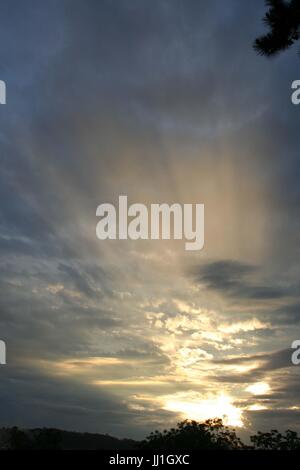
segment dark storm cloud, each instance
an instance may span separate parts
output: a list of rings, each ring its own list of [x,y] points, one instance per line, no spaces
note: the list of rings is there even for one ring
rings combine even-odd
[[[283,297],[288,294],[288,290],[278,287],[273,287],[265,285],[260,285],[251,280],[251,276],[258,271],[257,267],[237,261],[229,260],[222,260],[205,264],[191,270],[191,274],[197,282],[203,284],[210,289],[221,292],[225,295],[239,299],[251,299],[255,300],[274,299]]]

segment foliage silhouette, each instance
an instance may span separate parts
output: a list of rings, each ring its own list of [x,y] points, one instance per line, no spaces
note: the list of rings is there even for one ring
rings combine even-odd
[[[264,433],[260,432],[250,437],[252,445],[250,446],[243,443],[237,436],[235,430],[224,425],[221,419],[216,418],[208,420],[203,423],[188,420],[178,423],[177,427],[162,432],[156,431],[152,433],[140,444],[140,448],[144,450],[156,450],[160,451],[173,450],[271,450],[300,450],[300,438],[296,432],[289,430],[282,434],[278,430],[273,430]]]
[[[253,442],[254,449],[259,450],[300,450],[300,439],[295,431],[287,430],[284,435],[280,433],[276,430],[272,430],[268,433],[259,432],[255,435],[250,437],[252,444]]]
[[[263,20],[265,24],[271,30],[266,34],[256,39],[253,45],[254,48],[259,54],[271,57],[288,48],[294,44],[300,37],[300,0],[292,0],[288,1],[282,0],[266,0],[266,4],[269,8]]]
[[[227,450],[242,449],[246,447],[237,436],[235,431],[224,425],[221,419],[216,418],[208,420],[203,423],[198,423],[192,420],[186,420],[178,423],[177,427],[162,432],[156,431],[150,434],[140,445],[141,449],[146,450],[171,450],[176,449],[205,450]]]

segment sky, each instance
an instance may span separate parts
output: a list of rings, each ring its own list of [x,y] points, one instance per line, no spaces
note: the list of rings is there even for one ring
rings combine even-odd
[[[300,268],[299,227],[300,217],[299,108],[291,103],[291,82],[299,78],[299,55],[296,47],[271,60],[257,55],[252,48],[253,40],[265,31],[262,19],[265,12],[264,0],[119,0],[0,1],[0,79],[7,83],[7,104],[0,107],[0,292],[0,339],[7,343],[7,364],[0,367],[0,426],[47,427],[104,433],[136,439],[186,418],[204,419],[220,417],[243,433],[288,428],[300,431],[300,368],[291,364],[291,343],[300,338]],[[99,240],[96,236],[96,207],[103,202],[117,204],[119,195],[127,195],[129,203],[203,203],[205,207],[205,247],[199,252],[186,252],[182,241],[152,240]]]

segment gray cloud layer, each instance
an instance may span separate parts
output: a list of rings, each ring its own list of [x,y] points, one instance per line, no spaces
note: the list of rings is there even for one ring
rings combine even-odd
[[[291,371],[287,350],[297,334],[299,315],[298,283],[299,275],[299,110],[290,104],[290,83],[297,78],[299,62],[293,49],[273,62],[257,57],[251,49],[252,41],[262,30],[263,1],[158,1],[54,0],[50,2],[3,0],[0,31],[1,75],[8,85],[8,104],[0,109],[1,172],[0,177],[0,290],[0,336],[8,345],[8,365],[1,369],[1,396],[0,425],[54,426],[138,436],[165,421],[178,419],[154,399],[184,389],[218,390],[220,382],[226,387],[259,380],[274,380],[274,404],[270,410],[252,411],[253,426],[279,419],[281,425],[299,426],[299,413],[288,408],[296,404],[297,370]],[[95,209],[100,202],[114,202],[119,194],[128,194],[132,201],[204,202],[206,206],[206,244],[204,252],[192,259],[176,252],[171,245],[100,245],[95,238]],[[184,360],[192,361],[195,355],[212,354],[218,371],[203,384],[199,380],[209,374],[196,362],[197,385],[184,380],[195,380],[193,365],[183,366],[192,375],[184,378],[177,354],[183,349]],[[103,365],[70,370],[70,361],[94,357],[109,361]],[[221,368],[241,365],[259,359],[263,364],[244,375]],[[245,320],[250,323],[229,334],[217,330]],[[265,323],[252,328],[253,317]],[[125,361],[111,365],[109,358]],[[108,389],[105,380],[117,383]],[[156,384],[140,385],[155,379]],[[238,357],[231,358],[233,348]]]

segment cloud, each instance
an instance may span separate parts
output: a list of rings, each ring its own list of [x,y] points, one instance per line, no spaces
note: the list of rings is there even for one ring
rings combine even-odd
[[[277,309],[276,310],[273,314],[274,321],[275,321],[280,324],[291,325],[296,325],[299,323],[300,319],[300,303],[296,302],[297,303],[292,303],[281,307]]]
[[[250,46],[260,31],[264,2],[209,1],[154,0],[112,1],[53,0],[42,6],[37,0],[13,1],[3,4],[0,33],[2,72],[8,86],[8,104],[1,109],[0,242],[1,269],[0,278],[0,335],[8,344],[8,364],[2,375],[0,424],[32,426],[53,426],[112,433],[125,436],[140,435],[179,417],[161,408],[160,396],[195,389],[205,403],[207,392],[223,387],[236,399],[241,399],[241,384],[260,380],[271,374],[274,412],[280,405],[279,419],[292,421],[293,413],[287,408],[296,401],[297,382],[291,379],[288,347],[298,321],[297,282],[299,275],[299,155],[298,109],[291,107],[289,85],[298,73],[299,63],[289,53],[270,63],[256,56]],[[133,202],[205,202],[207,238],[203,259],[216,260],[200,264],[185,276],[192,259],[167,242],[150,244],[100,243],[95,238],[95,209],[100,202],[114,202],[119,194],[127,194]],[[115,359],[98,367],[103,358]],[[59,375],[66,364],[69,374]],[[254,410],[251,416],[268,416]],[[98,365],[89,361],[98,357]],[[286,390],[286,400],[279,399]],[[98,380],[104,385],[91,385]],[[263,312],[256,306],[263,303]]]
[[[257,368],[260,370],[274,370],[279,368],[292,367],[291,356],[292,349],[287,349],[268,353],[258,354],[243,356],[238,356],[216,360],[216,363],[221,364],[232,364],[237,365],[254,362],[262,362],[265,364]]]
[[[158,413],[145,409],[143,410],[144,424],[141,419],[139,411],[130,406],[130,402],[126,403],[107,391],[81,383],[77,380],[49,376],[45,371],[41,372],[19,369],[10,368],[3,372],[3,381],[5,378],[5,386],[1,388],[0,397],[1,402],[6,403],[1,412],[1,425],[8,426],[17,425],[23,427],[44,427],[46,422],[48,427],[62,428],[69,430],[76,430],[80,429],[92,432],[108,433],[118,436],[126,436],[140,439],[140,432],[146,434],[156,426],[161,425],[162,420],[170,419],[170,414],[162,410]],[[16,400],[10,400],[13,395]]]
[[[191,274],[197,283],[203,284],[210,289],[217,291],[231,297],[239,299],[258,300],[264,300],[281,298],[287,296],[287,290],[281,287],[273,287],[262,284],[258,284],[251,280],[254,274],[258,272],[258,268],[252,265],[232,260],[222,260],[201,265],[191,270]]]
[[[248,386],[246,389],[246,391],[248,391],[254,395],[263,395],[267,394],[270,390],[270,387],[268,383],[262,382],[258,382]]]
[[[235,322],[231,324],[228,324],[220,325],[219,329],[221,332],[228,333],[234,333],[245,332],[269,329],[272,328],[271,324],[269,323],[264,323],[259,320],[255,318],[253,319],[239,322]]]
[[[254,411],[250,411],[246,412],[246,416],[251,424],[252,434],[256,434],[258,429],[264,432],[268,432],[272,429],[276,429],[282,432],[286,431],[288,429],[300,429],[300,414],[299,410],[282,408],[283,409],[278,408],[276,409],[260,410]]]
[[[223,366],[223,373],[221,370],[216,378],[217,382],[232,383],[245,383],[262,382],[267,377],[271,375],[282,371],[291,372],[295,370],[291,360],[292,349],[286,349],[268,353],[261,353],[243,356],[243,355],[224,358],[225,359],[214,359],[213,362],[219,366]],[[286,376],[282,380],[287,381]]]

